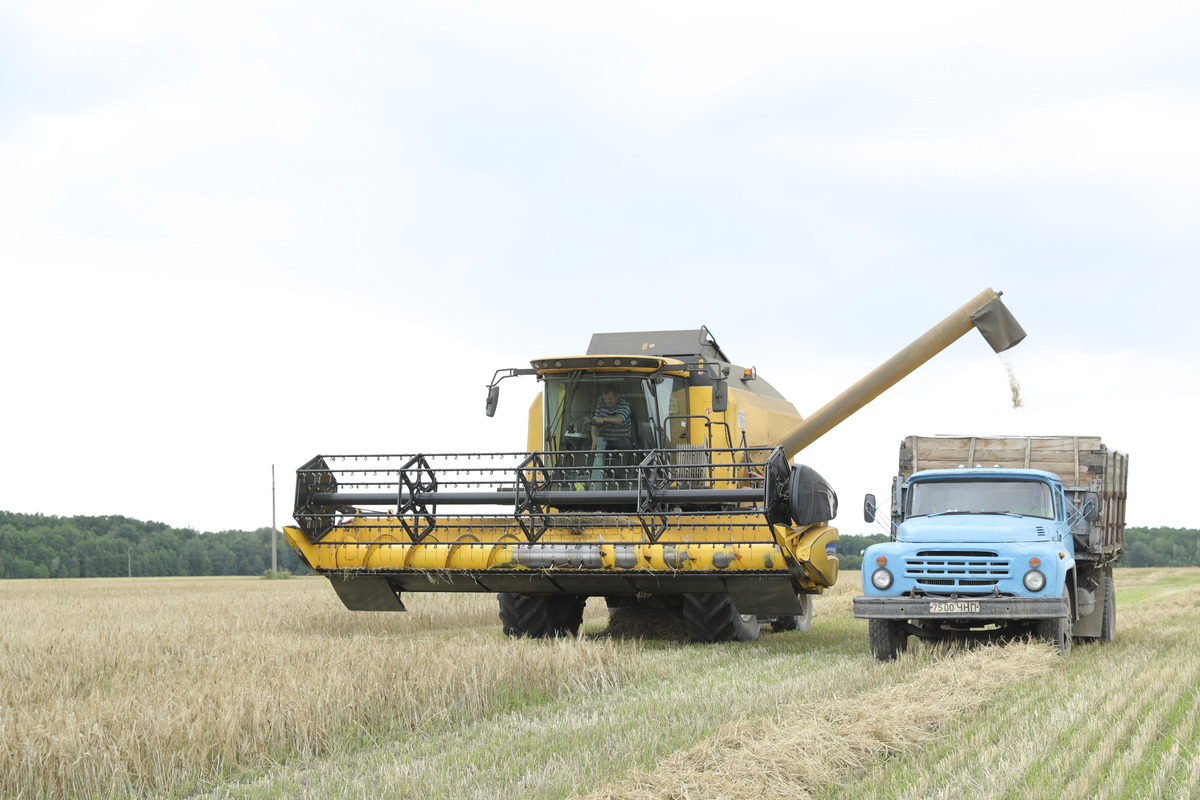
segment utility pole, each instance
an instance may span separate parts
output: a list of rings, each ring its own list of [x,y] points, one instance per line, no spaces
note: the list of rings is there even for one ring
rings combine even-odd
[[[277,560],[276,527],[275,494],[275,466],[273,463],[271,468],[272,482],[272,577],[278,577]]]

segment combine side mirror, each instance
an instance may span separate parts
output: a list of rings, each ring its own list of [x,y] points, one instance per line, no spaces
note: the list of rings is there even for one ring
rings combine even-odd
[[[875,521],[877,508],[876,499],[873,494],[866,494],[864,500],[863,513],[865,522],[870,523]]]
[[[1084,495],[1084,503],[1081,512],[1083,518],[1089,522],[1093,522],[1099,518],[1100,512],[1099,498],[1097,492],[1086,492]]]
[[[494,374],[492,383],[488,385],[488,394],[486,404],[486,412],[488,417],[494,416],[498,400],[500,381],[507,377],[537,374],[537,370],[530,368],[508,368],[510,369],[497,370]]]
[[[723,412],[727,410],[728,406],[728,402],[727,385],[724,379],[714,381],[712,388],[712,412]]]
[[[488,386],[488,394],[486,402],[486,413],[488,417],[493,417],[498,403],[499,384],[493,384]]]

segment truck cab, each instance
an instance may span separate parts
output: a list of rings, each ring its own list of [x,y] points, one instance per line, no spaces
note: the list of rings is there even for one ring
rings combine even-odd
[[[893,495],[891,541],[870,546],[863,556],[863,595],[854,600],[855,617],[868,618],[871,650],[879,660],[890,660],[906,648],[909,635],[929,640],[953,638],[999,638],[1033,634],[1054,644],[1063,654],[1069,653],[1074,623],[1082,609],[1093,613],[1096,599],[1090,582],[1079,582],[1075,534],[1095,512],[1095,497],[1086,498],[1082,509],[1070,503],[1059,475],[1038,469],[975,468],[920,470],[896,485]],[[864,519],[874,521],[876,511],[874,497],[868,494],[864,506]]]

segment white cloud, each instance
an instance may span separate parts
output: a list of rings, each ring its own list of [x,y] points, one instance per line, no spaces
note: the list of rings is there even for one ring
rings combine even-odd
[[[7,190],[4,195],[49,205],[77,186],[99,180],[128,183],[161,180],[168,169],[176,177],[192,173],[191,162],[197,159],[211,165],[213,152],[225,153],[232,148],[294,147],[311,138],[312,126],[321,109],[303,93],[280,85],[276,76],[245,63],[204,64],[186,80],[150,90],[108,105],[57,114],[40,113],[26,118],[0,149],[0,167],[19,191]]]
[[[1155,469],[1175,457],[1162,437],[1197,393],[1185,302],[1194,286],[1198,114],[1190,56],[1198,14],[1189,4],[961,3],[802,5],[471,3],[304,5],[230,2],[192,6],[134,3],[29,3],[4,10],[12,86],[0,128],[0,262],[11,307],[1,322],[6,373],[37,389],[8,394],[2,410],[35,432],[6,431],[11,495],[46,513],[121,513],[210,528],[263,521],[259,488],[272,462],[282,475],[319,451],[522,448],[530,387],[507,381],[498,419],[482,417],[483,387],[493,370],[552,352],[583,351],[593,330],[710,327],[736,360],[753,365],[808,414],[983,285],[1006,290],[1031,337],[1013,357],[1027,406],[1012,410],[1004,370],[978,343],[956,346],[813,447],[814,463],[845,496],[887,485],[899,437],[910,433],[991,431],[1049,433],[1088,427],[1134,457],[1138,521],[1186,524],[1192,512]],[[629,284],[629,300],[602,308],[592,283],[598,271]],[[62,469],[64,457],[82,471],[103,463],[115,477],[89,483]],[[194,500],[216,473],[226,488],[220,502]],[[1151,419],[1127,408],[1162,409]]]
[[[863,139],[841,148],[826,142],[820,151],[844,149],[845,159],[865,173],[907,178],[921,177],[965,183],[1014,180],[1044,182],[1073,178],[1088,183],[1123,182],[1192,185],[1200,172],[1200,156],[1192,144],[1200,135],[1200,106],[1177,97],[1146,94],[1124,94],[1016,111],[994,125],[953,129],[947,133],[901,139]]]

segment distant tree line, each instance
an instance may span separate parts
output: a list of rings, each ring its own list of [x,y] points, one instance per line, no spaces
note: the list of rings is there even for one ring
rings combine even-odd
[[[270,527],[247,531],[233,530],[203,534],[189,528],[177,529],[160,522],[145,522],[120,516],[87,517],[60,517],[0,511],[0,578],[42,578],[158,576],[261,575],[272,568]],[[280,572],[303,573],[306,569],[279,532],[277,542],[277,565]]]
[[[1122,562],[1123,567],[1159,567],[1200,566],[1200,530],[1160,527],[1158,528],[1127,528],[1126,533],[1125,552]]]
[[[42,578],[154,576],[260,575],[271,569],[271,529],[266,527],[250,531],[234,530],[203,534],[189,528],[177,529],[160,522],[145,522],[120,516],[87,517],[60,517],[0,511],[0,578]],[[1127,528],[1123,567],[1200,566],[1200,529],[1154,528]],[[841,570],[861,570],[861,552],[872,543],[888,540],[884,533],[865,536],[842,534],[837,549]],[[306,569],[279,532],[277,542],[278,570],[301,575]]]
[[[840,535],[837,547],[837,554],[839,561],[839,569],[846,570],[861,570],[862,559],[861,552],[872,544],[887,541],[889,537],[884,534],[864,535]]]

